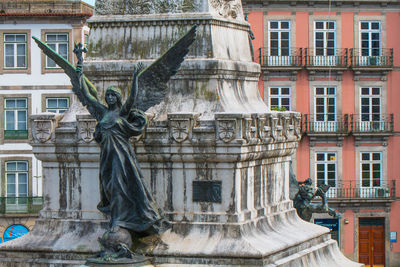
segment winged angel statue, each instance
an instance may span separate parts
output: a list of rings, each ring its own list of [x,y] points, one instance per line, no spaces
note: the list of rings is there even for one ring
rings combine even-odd
[[[110,217],[109,229],[99,240],[103,248],[102,257],[115,258],[130,257],[129,249],[132,244],[132,240],[126,237],[126,232],[141,237],[154,234],[160,234],[169,228],[169,224],[162,212],[158,208],[151,194],[144,184],[142,174],[135,156],[134,151],[129,141],[129,137],[141,135],[147,124],[147,119],[144,113],[148,108],[161,102],[165,95],[166,84],[169,80],[178,70],[196,37],[196,26],[194,26],[159,58],[146,68],[140,62],[134,67],[132,84],[126,102],[122,104],[122,95],[120,89],[113,86],[107,88],[105,95],[106,106],[98,100],[96,88],[83,74],[82,67],[83,62],[82,53],[87,49],[82,49],[82,44],[75,44],[74,52],[78,59],[76,68],[47,45],[37,38],[33,37],[42,51],[62,68],[69,77],[73,86],[73,91],[84,106],[86,106],[90,113],[97,121],[94,137],[101,148],[100,157],[100,202],[97,206],[99,210]]]

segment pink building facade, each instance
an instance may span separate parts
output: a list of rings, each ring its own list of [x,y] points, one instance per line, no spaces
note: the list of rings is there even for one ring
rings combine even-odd
[[[343,214],[343,219],[335,219],[326,214],[315,214],[313,221],[331,228],[333,237],[338,240],[339,246],[345,255],[351,259],[372,266],[400,266],[400,242],[396,240],[400,229],[400,135],[400,1],[277,1],[243,0],[243,7],[255,37],[253,41],[255,60],[261,64],[260,92],[270,109],[298,111],[302,114],[302,126],[303,136],[293,161],[298,180],[304,180],[310,176],[316,186],[323,183],[331,185],[328,195],[330,205]]]

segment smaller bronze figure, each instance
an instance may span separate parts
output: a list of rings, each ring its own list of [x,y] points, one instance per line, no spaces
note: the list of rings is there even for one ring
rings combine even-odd
[[[341,215],[333,209],[329,208],[326,193],[329,190],[330,186],[325,184],[319,186],[314,190],[312,179],[308,178],[304,181],[297,181],[292,169],[292,165],[290,165],[290,198],[292,199],[298,215],[301,218],[306,221],[311,221],[312,215],[314,213],[327,213],[332,216],[337,218],[341,218]],[[321,197],[322,201],[321,203],[315,203],[311,202],[317,197]]]

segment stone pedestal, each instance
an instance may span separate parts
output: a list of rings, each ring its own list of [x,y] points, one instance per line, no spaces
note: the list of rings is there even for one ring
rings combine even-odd
[[[168,93],[163,102],[147,111],[153,114],[147,131],[133,144],[148,187],[172,224],[172,228],[157,239],[140,249],[152,258],[152,265],[162,267],[249,266],[362,266],[350,261],[341,254],[335,241],[330,239],[328,229],[302,221],[297,215],[289,198],[289,160],[300,139],[300,114],[293,112],[270,112],[258,94],[259,65],[252,62],[248,31],[250,26],[244,21],[240,1],[211,0],[177,1],[158,0],[148,1],[96,0],[96,14],[89,22],[91,28],[89,50],[84,72],[98,87],[100,97],[110,84],[128,89],[134,62],[139,60],[148,65],[158,57],[194,24],[199,25],[197,38],[180,70],[168,84]],[[33,151],[43,163],[45,204],[36,226],[28,235],[0,246],[0,262],[12,266],[47,266],[54,264],[77,266],[84,263],[84,259],[100,249],[96,240],[104,232],[107,221],[95,208],[99,199],[98,170],[99,147],[93,140],[95,121],[74,105],[60,122],[54,115],[45,114],[31,117],[34,139],[32,143]]]

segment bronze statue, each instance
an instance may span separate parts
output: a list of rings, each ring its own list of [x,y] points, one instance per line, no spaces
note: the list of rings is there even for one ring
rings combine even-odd
[[[331,208],[329,208],[326,193],[329,190],[330,186],[325,184],[318,186],[316,190],[314,190],[312,179],[308,178],[304,181],[298,182],[292,168],[291,162],[290,165],[290,198],[292,199],[298,215],[301,218],[306,221],[311,221],[312,215],[314,213],[327,213],[332,216],[339,218],[341,218],[341,215]],[[312,201],[315,197],[319,197],[322,199],[322,203],[312,203]]]
[[[147,126],[147,119],[144,112],[150,107],[161,102],[164,97],[166,84],[172,75],[176,73],[189,50],[189,46],[194,42],[196,34],[196,26],[194,26],[166,52],[158,59],[146,68],[140,63],[134,67],[132,84],[127,100],[123,104],[121,91],[113,86],[107,88],[105,95],[106,106],[97,99],[97,91],[95,87],[83,74],[82,67],[83,61],[82,52],[85,52],[81,44],[75,44],[74,52],[79,60],[76,68],[37,38],[33,37],[43,52],[60,66],[70,78],[73,86],[73,91],[78,97],[81,102],[98,122],[94,134],[95,140],[101,146],[100,159],[100,202],[97,208],[105,214],[110,216],[109,230],[99,240],[103,248],[102,252],[96,256],[102,260],[109,261],[120,258],[132,258],[133,254],[130,250],[132,243],[129,232],[136,237],[141,237],[154,234],[159,234],[169,229],[169,223],[157,206],[151,194],[144,184],[142,174],[133,149],[129,141],[129,137],[141,135]]]

